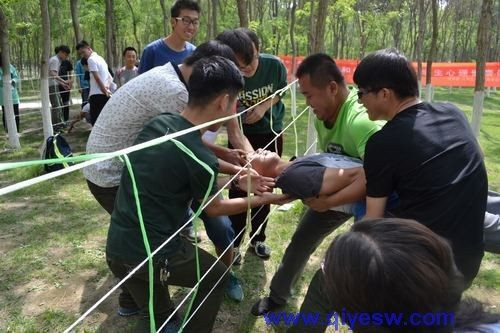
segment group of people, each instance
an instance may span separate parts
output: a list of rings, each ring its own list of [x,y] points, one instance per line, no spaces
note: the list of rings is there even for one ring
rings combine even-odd
[[[487,199],[498,207],[498,199],[488,193],[488,183],[481,150],[463,113],[451,104],[420,102],[417,78],[411,63],[396,49],[383,49],[362,58],[353,76],[357,88],[349,88],[333,58],[325,54],[313,54],[304,59],[295,73],[302,93],[315,115],[315,127],[321,154],[299,158],[289,163],[281,160],[284,139],[281,134],[286,106],[275,92],[287,85],[285,67],[278,58],[260,52],[259,38],[252,30],[241,28],[227,30],[197,47],[190,43],[200,25],[200,7],[195,0],[177,0],[171,8],[171,34],[153,42],[144,48],[138,69],[130,66],[117,72],[115,82],[121,87],[111,93],[112,78],[103,59],[84,41],[77,45],[83,70],[88,67],[90,117],[93,127],[87,143],[87,153],[108,153],[188,129],[186,135],[128,154],[131,170],[116,158],[83,168],[90,192],[111,216],[106,248],[107,265],[116,277],[123,278],[151,252],[169,238],[173,237],[153,258],[153,279],[154,319],[158,329],[174,311],[168,286],[194,287],[198,283],[196,262],[203,280],[199,284],[185,332],[211,332],[225,293],[238,302],[244,298],[242,284],[229,268],[241,262],[240,246],[245,230],[247,209],[251,206],[250,242],[253,254],[267,260],[272,250],[265,242],[269,204],[282,204],[299,198],[309,207],[299,222],[270,285],[269,296],[259,299],[250,311],[258,317],[282,309],[290,299],[294,285],[318,245],[338,227],[354,216],[358,220],[349,231],[336,237],[311,282],[301,308],[302,313],[361,312],[422,312],[457,311],[457,327],[411,327],[414,332],[451,332],[474,324],[492,328],[499,316],[468,312],[460,297],[477,275],[484,251],[484,229]],[[117,312],[124,317],[140,313],[136,331],[149,332],[149,273],[146,265],[123,284]],[[192,243],[200,240],[186,221],[210,198],[200,217],[221,261]],[[189,128],[245,111],[237,118],[196,130]],[[221,125],[227,128],[228,147],[215,144]],[[350,327],[355,331],[396,331],[391,326]],[[165,332],[178,330],[181,317],[175,313],[165,327]],[[288,330],[322,332],[327,326],[295,326]],[[128,65],[137,62],[137,51],[128,48],[123,53]],[[491,230],[500,228],[498,213],[486,217]],[[229,186],[229,199],[217,194],[223,186]],[[232,183],[217,174],[239,175]],[[283,194],[272,194],[272,187],[281,187]],[[262,150],[274,138],[277,142]]]

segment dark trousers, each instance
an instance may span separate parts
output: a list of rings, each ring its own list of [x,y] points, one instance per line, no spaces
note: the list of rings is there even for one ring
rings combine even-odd
[[[172,285],[191,288],[197,283],[195,252],[195,246],[183,240],[181,249],[169,259],[168,269],[170,274],[165,284],[159,281],[159,271],[161,267],[160,263],[154,264],[154,289],[153,294],[156,330],[163,324],[172,312],[174,307],[169,295],[168,285]],[[211,290],[226,271],[226,267],[220,260],[200,283],[189,317],[203,301],[202,305],[186,325],[184,332],[211,332],[223,298],[228,276],[224,276],[207,298],[204,300]],[[141,319],[137,322],[134,332],[150,332],[148,304],[149,298],[149,279],[147,263],[124,284],[141,310]],[[119,278],[125,277],[137,264],[108,259],[108,265],[115,276]],[[217,259],[202,249],[198,248],[200,271],[200,278],[204,275]]]
[[[51,113],[52,125],[60,124],[63,120],[62,111],[62,103],[58,85],[50,85],[49,88],[49,97],[51,104]]]
[[[63,105],[62,110],[63,119],[66,123],[68,121],[69,117],[69,108],[70,92],[69,90],[65,90],[65,88],[61,86],[59,86],[60,95],[62,104]]]
[[[14,113],[15,117],[15,121],[17,130],[18,133],[19,131],[19,104],[13,104]],[[5,113],[6,111],[3,105],[2,106],[2,116],[3,126],[6,133],[8,132],[6,121]]]
[[[264,242],[266,238],[265,231],[267,224],[265,221],[270,211],[270,205],[265,205],[263,206],[256,207],[251,210],[251,225],[250,238],[254,235],[257,229],[264,223],[258,234],[253,238],[252,243],[259,241]],[[272,133],[268,134],[245,134],[254,149],[263,148],[276,136]],[[236,236],[246,227],[246,213],[240,214],[229,216]],[[281,157],[283,149],[283,137],[279,136],[277,140],[265,149],[278,153]],[[232,187],[229,191],[229,198],[247,197],[247,193]],[[242,241],[244,233],[243,233],[237,237],[234,244],[235,247],[239,247]],[[230,144],[228,148],[233,148]]]
[[[90,191],[99,204],[111,215],[113,211],[114,207],[115,200],[119,186],[108,188],[101,187],[87,180],[86,180]],[[122,290],[119,296],[119,306],[124,308],[131,309],[138,307],[126,287],[127,286],[122,285]]]
[[[103,94],[98,94],[94,95],[91,95],[89,98],[90,109],[91,123],[92,127],[94,125],[102,109],[103,109],[109,98],[109,97]]]
[[[81,96],[82,102],[81,104],[82,108],[88,103],[89,95],[90,88],[82,88],[81,91]]]
[[[282,304],[286,304],[291,295],[292,288],[301,274],[311,255],[316,249],[322,241],[338,227],[348,220],[351,216],[347,214],[331,210],[321,213],[308,209],[298,225],[286,250],[278,269],[274,275],[270,285],[270,296],[275,303]]]
[[[101,206],[103,208],[111,215],[114,208],[114,204],[117,193],[119,186],[108,188],[101,187],[87,180],[87,184],[90,191],[97,201]]]

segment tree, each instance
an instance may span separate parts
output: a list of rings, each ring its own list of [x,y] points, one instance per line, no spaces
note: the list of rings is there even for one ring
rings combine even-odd
[[[438,37],[438,9],[437,0],[432,0],[432,36],[430,49],[428,55],[427,61],[426,76],[426,100],[431,103],[432,99],[432,87],[431,83],[432,73],[432,63],[434,60],[436,52],[437,41]]]
[[[166,7],[165,0],[160,0],[161,10],[162,8],[163,20],[162,19],[163,26],[164,36],[167,36],[169,32],[169,24],[168,26],[169,18],[168,13]]]
[[[70,8],[73,26],[75,37],[75,41],[76,43],[80,42],[83,38],[83,36],[80,25],[79,18],[79,12],[78,8],[79,4],[79,0],[70,0]]]
[[[133,30],[134,36],[137,46],[137,50],[142,50],[140,41],[137,34],[137,22],[135,14],[132,6],[130,2],[130,0],[126,0],[126,2],[130,10],[132,18],[133,26]]]
[[[476,72],[476,79],[475,83],[473,108],[472,123],[472,128],[476,138],[479,134],[481,117],[482,113],[484,97],[485,71],[485,64],[490,41],[490,28],[492,13],[492,0],[483,0],[482,3],[481,13],[477,35],[477,49]]]
[[[2,5],[0,5],[0,44],[2,51],[3,89],[3,95],[5,118],[9,135],[9,141],[11,146],[16,149],[20,149],[21,147],[16,126],[11,93],[12,85],[11,87],[10,64],[10,52],[8,36],[8,24],[9,24]]]
[[[419,87],[419,92],[421,95],[422,66],[422,62],[423,46],[425,31],[425,19],[426,13],[424,0],[415,0],[418,4],[418,34],[416,42],[416,47],[417,69],[417,75]]]
[[[40,73],[41,96],[42,98],[42,116],[44,137],[45,141],[49,137],[53,135],[53,130],[52,126],[51,113],[49,105],[48,69],[48,62],[50,54],[50,22],[48,4],[48,0],[40,0],[40,6],[42,18],[42,31],[43,35],[42,44],[42,51]]]
[[[295,31],[296,13],[296,9],[297,5],[296,0],[292,0],[292,6],[290,14],[290,27],[289,32],[290,36],[290,40],[292,51],[292,68],[291,68],[293,75],[295,72],[295,60],[297,53],[297,49],[295,37]]]
[[[320,0],[318,5],[316,18],[317,18],[315,29],[315,35],[313,49],[313,53],[324,52],[325,34],[326,17],[328,6],[328,0]]]
[[[240,27],[247,27],[248,29],[249,23],[248,16],[247,5],[246,0],[237,0],[237,4],[238,14],[240,22]]]
[[[106,62],[110,68],[116,68],[117,64],[116,47],[116,41],[114,15],[114,0],[106,0],[105,2],[106,8],[105,12],[106,20]]]

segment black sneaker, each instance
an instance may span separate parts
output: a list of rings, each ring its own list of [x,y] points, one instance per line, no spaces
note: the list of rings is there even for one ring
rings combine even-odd
[[[195,236],[194,227],[192,226],[188,226],[181,230],[180,232],[180,236],[183,237],[192,243],[198,242],[198,243],[201,242],[201,238],[199,234]]]
[[[254,249],[254,253],[259,257],[265,260],[270,258],[271,253],[271,249],[263,242],[257,241],[255,243],[251,243],[250,246]]]
[[[279,304],[275,302],[269,297],[263,297],[252,306],[251,311],[252,315],[257,316],[263,316],[263,315],[268,313],[269,312],[273,312],[280,309],[284,307],[284,305]]]
[[[131,308],[119,307],[117,311],[117,314],[120,316],[125,317],[129,317],[137,314],[140,312],[140,308],[136,307],[135,308]]]

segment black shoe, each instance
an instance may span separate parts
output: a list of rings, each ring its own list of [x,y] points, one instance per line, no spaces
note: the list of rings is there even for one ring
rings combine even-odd
[[[273,312],[280,309],[284,307],[285,306],[274,302],[270,297],[263,297],[253,305],[251,311],[252,315],[257,316],[263,316],[263,315],[268,313],[269,312]]]
[[[140,312],[140,308],[131,308],[119,307],[117,311],[117,314],[123,317],[129,317],[137,314]]]
[[[250,246],[254,249],[254,253],[259,257],[265,260],[270,258],[271,253],[271,249],[263,242],[257,241],[255,243],[251,243]]]

